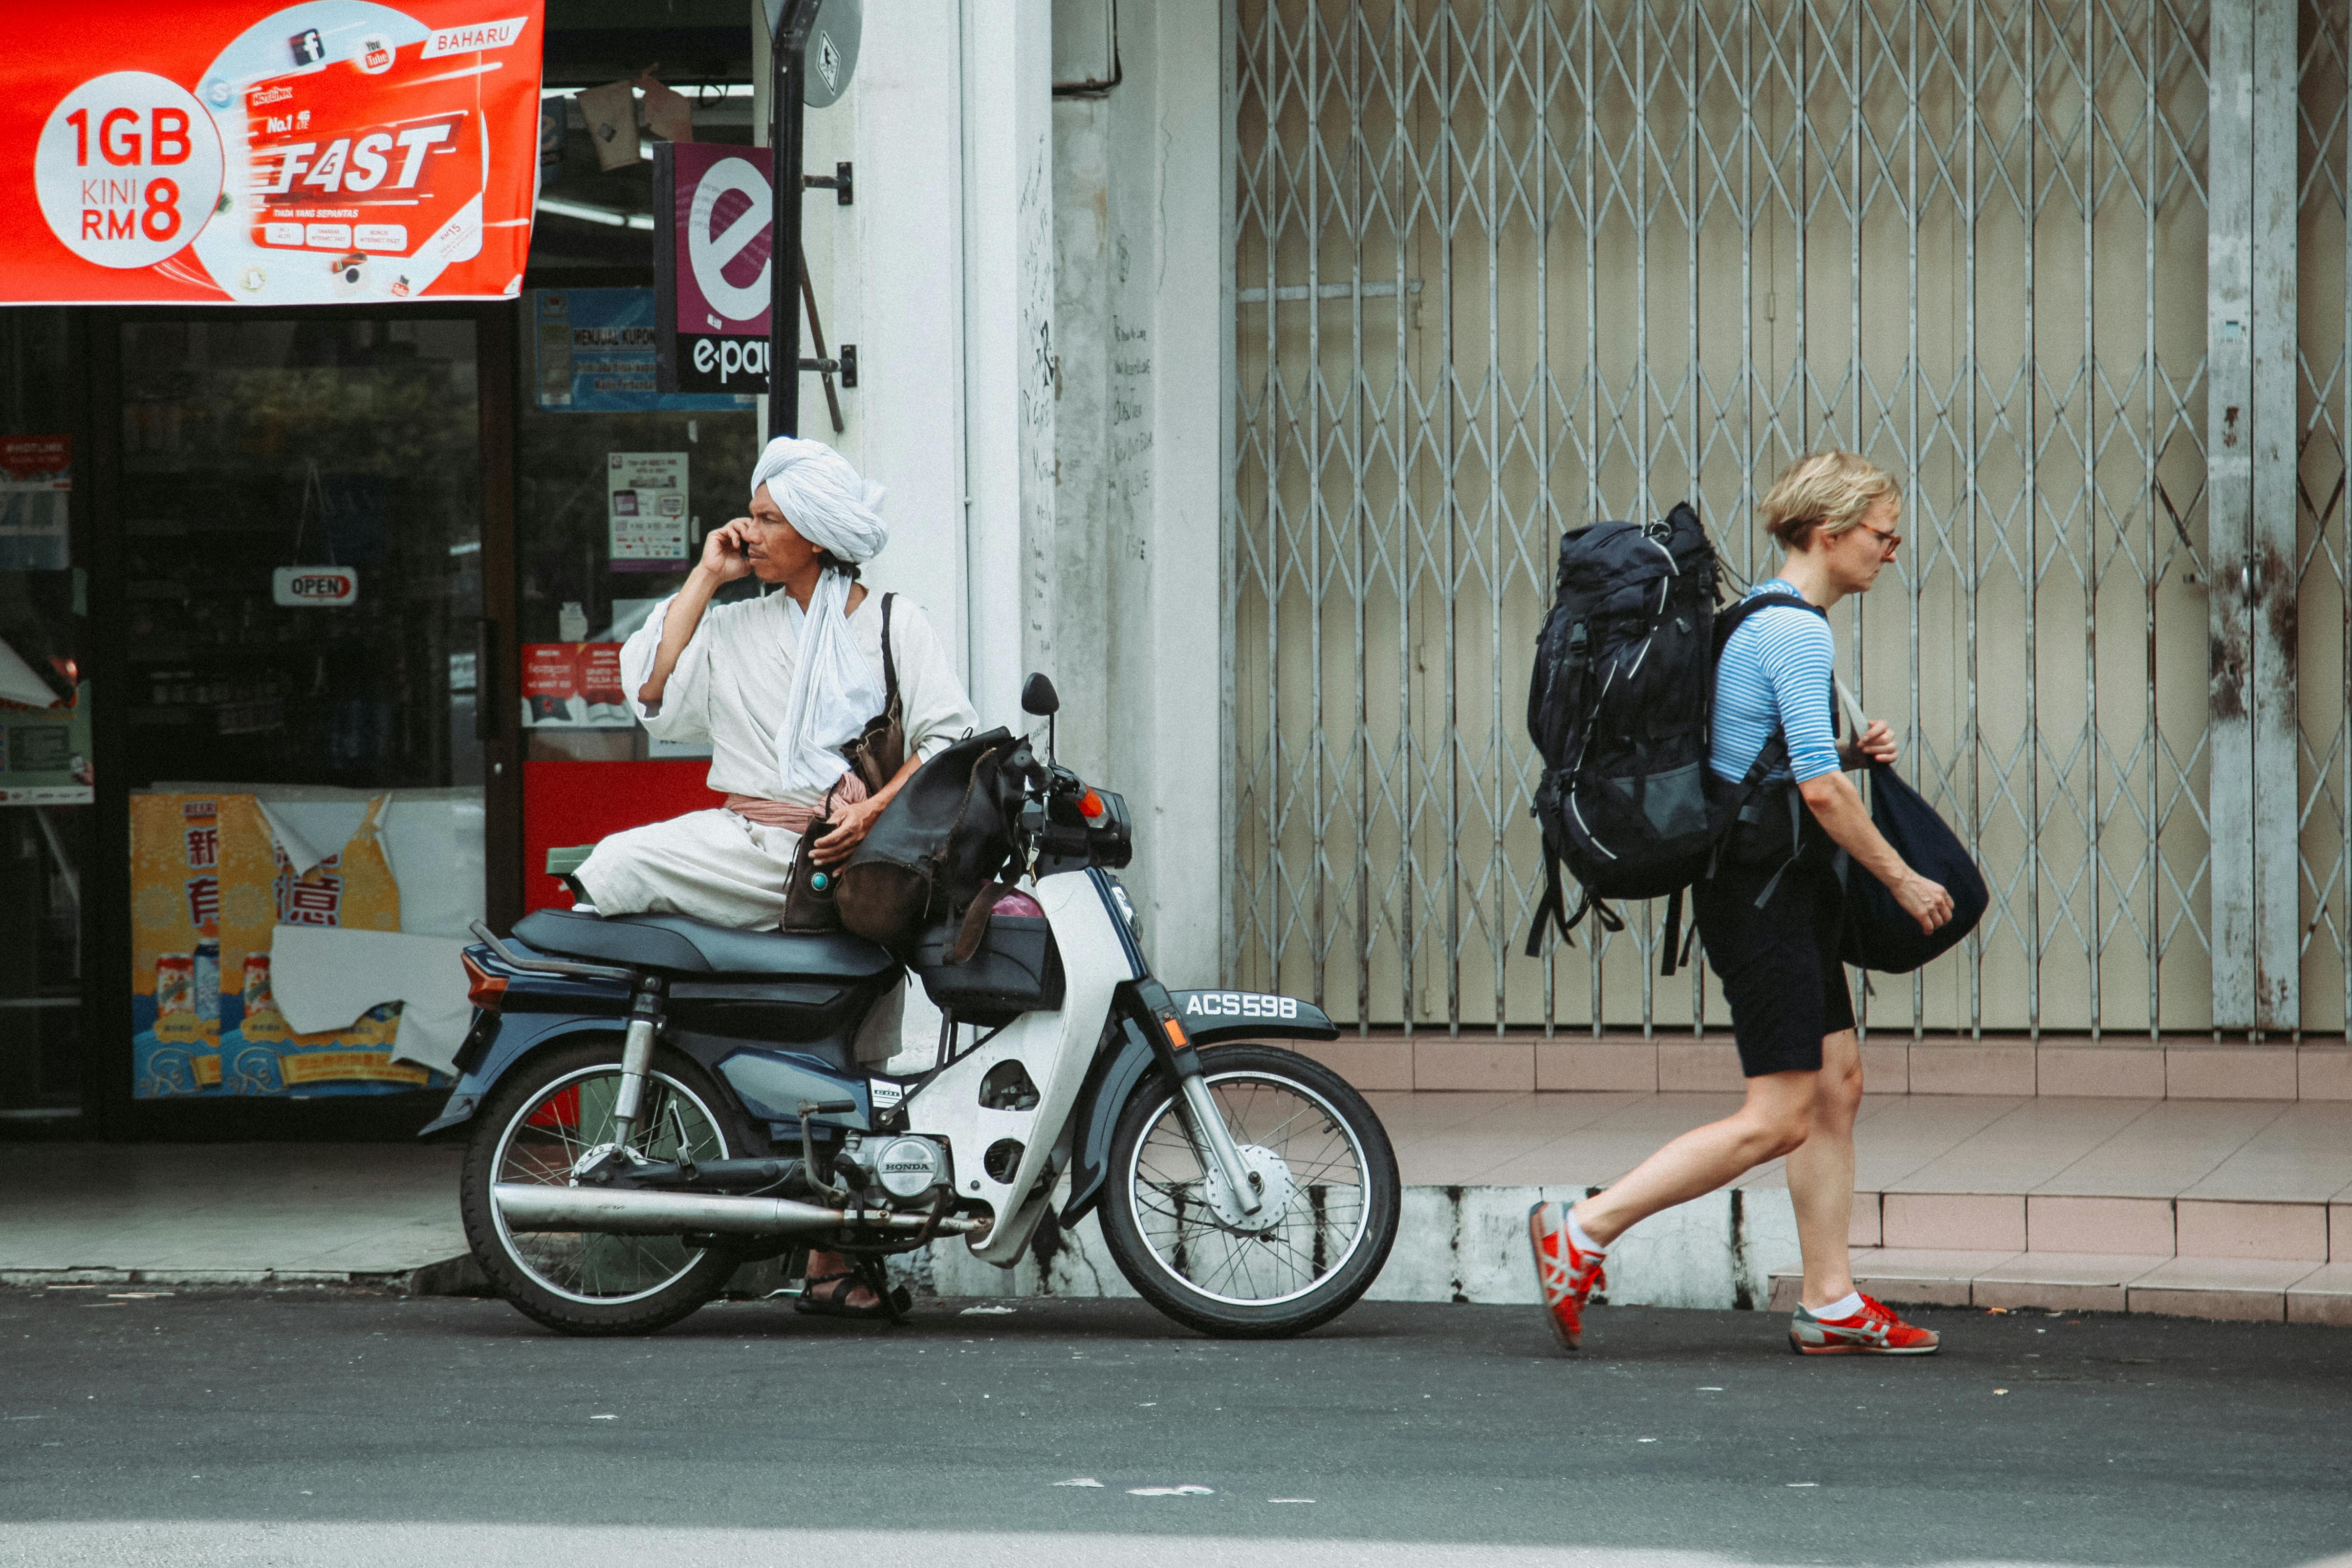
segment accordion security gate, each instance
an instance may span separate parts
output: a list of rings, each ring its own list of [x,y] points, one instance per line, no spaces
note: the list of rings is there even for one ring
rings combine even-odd
[[[1973,847],[1994,896],[1979,931],[1922,974],[1855,988],[1868,1027],[1892,1031],[2340,1032],[2347,1014],[2347,669],[2346,142],[2344,3],[1997,0],[1229,0],[1227,88],[1234,226],[1227,552],[1228,973],[1307,994],[1360,1026],[1703,1030],[1727,1016],[1704,969],[1658,979],[1654,909],[1531,961],[1520,950],[1543,881],[1524,709],[1528,661],[1563,530],[1694,500],[1738,581],[1769,574],[1775,555],[1749,523],[1759,491],[1791,458],[1832,443],[1869,454],[1904,484],[1903,556],[1872,595],[1836,611],[1843,679],[1903,739],[1903,767]]]

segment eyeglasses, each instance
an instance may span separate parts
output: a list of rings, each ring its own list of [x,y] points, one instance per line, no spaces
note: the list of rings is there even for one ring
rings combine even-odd
[[[1879,540],[1884,554],[1891,558],[1903,542],[1903,535],[1880,529],[1864,522],[1856,524],[1858,528],[1872,534]]]

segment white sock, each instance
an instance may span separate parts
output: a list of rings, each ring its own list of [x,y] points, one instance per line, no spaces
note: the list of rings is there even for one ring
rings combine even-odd
[[[1840,1320],[1853,1316],[1864,1310],[1863,1299],[1859,1290],[1853,1290],[1837,1300],[1809,1310],[1815,1320]]]
[[[1605,1256],[1606,1248],[1595,1241],[1585,1232],[1577,1219],[1572,1205],[1566,1215],[1566,1228],[1572,1243],[1578,1250],[1598,1256]]]

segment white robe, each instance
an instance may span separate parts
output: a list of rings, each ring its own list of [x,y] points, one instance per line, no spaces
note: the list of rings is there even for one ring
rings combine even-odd
[[[709,743],[713,752],[708,781],[713,790],[797,805],[819,805],[821,792],[786,790],[778,767],[778,732],[785,721],[797,651],[782,589],[759,598],[709,605],[678,660],[657,708],[649,710],[636,699],[652,668],[671,601],[665,600],[622,647],[622,679],[633,709],[650,734],[665,741]],[[712,808],[604,838],[575,875],[602,913],[672,912],[751,930],[778,925],[798,838],[786,829],[762,826],[726,809]],[[926,759],[977,729],[978,718],[920,606],[898,595],[891,610],[891,643],[898,680],[904,731],[911,752]],[[881,679],[882,593],[871,591],[847,622],[854,641]]]

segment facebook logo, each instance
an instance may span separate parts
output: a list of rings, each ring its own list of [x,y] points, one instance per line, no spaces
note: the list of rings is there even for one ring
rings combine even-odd
[[[288,40],[296,67],[307,67],[320,63],[324,58],[323,38],[319,31],[315,28],[304,30]]]

